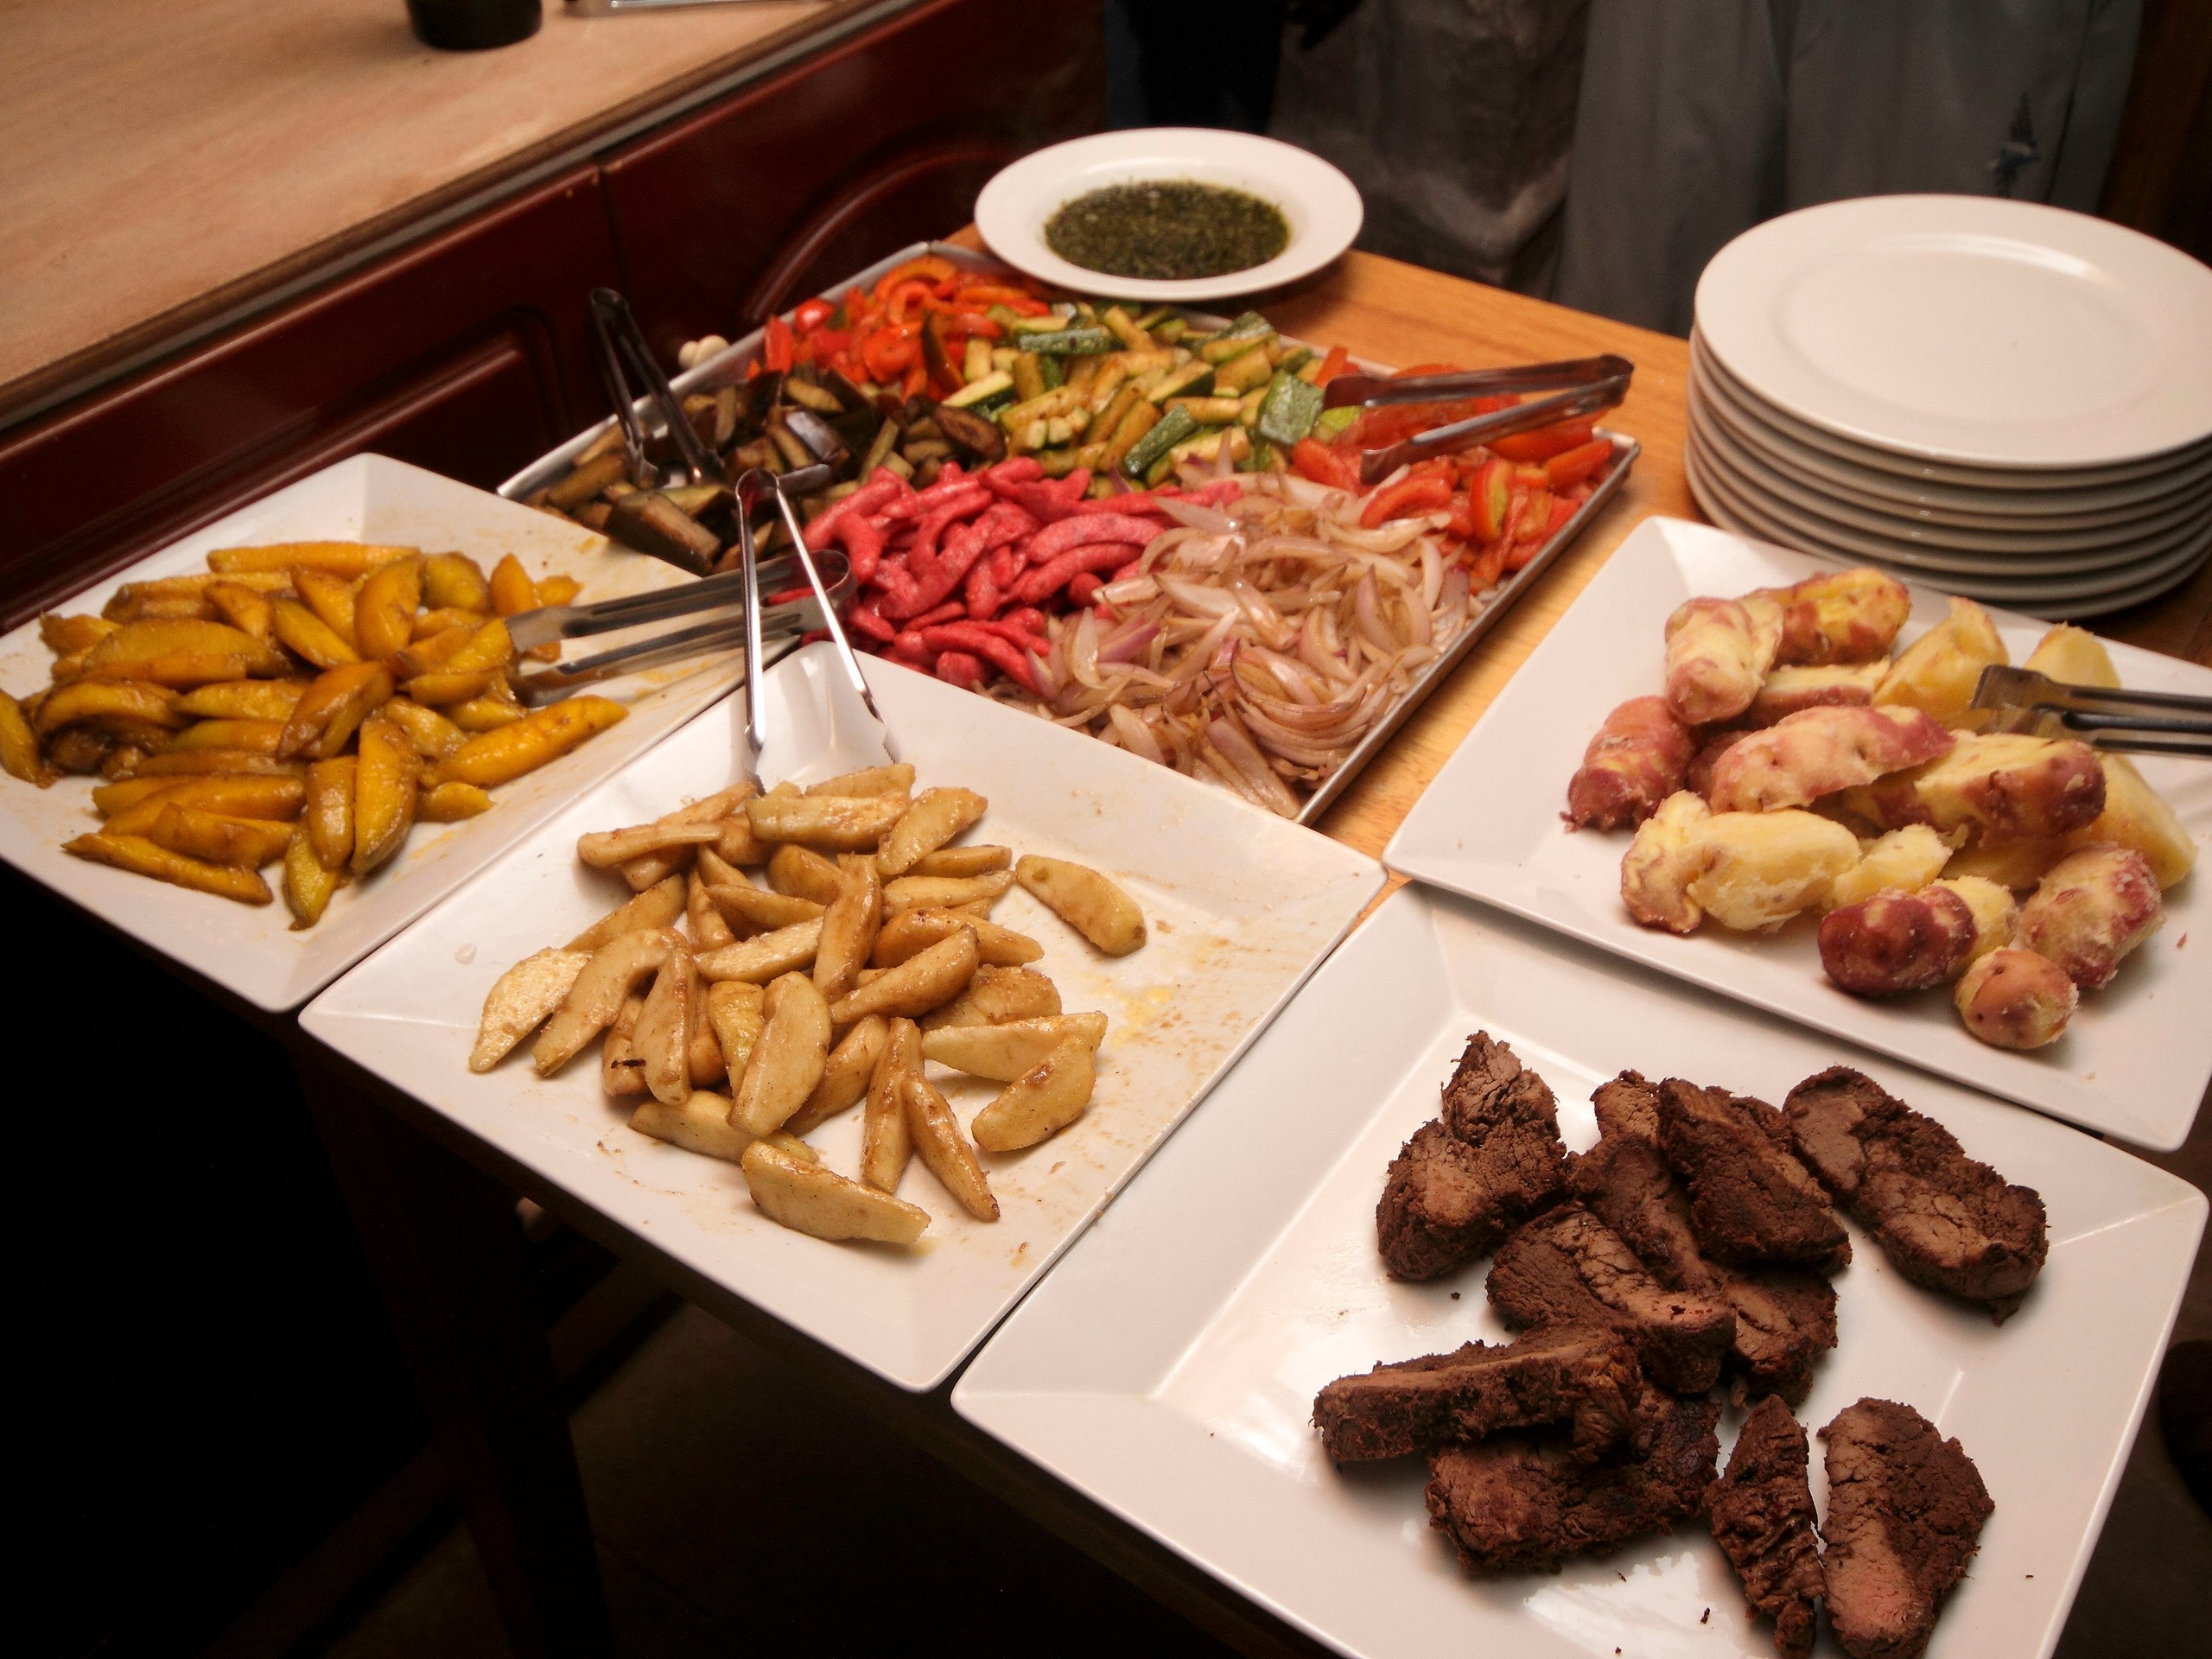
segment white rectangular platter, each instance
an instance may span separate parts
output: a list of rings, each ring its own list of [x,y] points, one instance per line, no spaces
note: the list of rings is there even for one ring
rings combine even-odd
[[[1996,1501],[1970,1576],[1947,1606],[1929,1652],[1936,1658],[2050,1652],[2139,1426],[2206,1215],[2206,1199],[2183,1181],[2076,1131],[1872,1058],[1464,901],[1411,887],[1395,893],[1329,960],[1191,1123],[1001,1327],[955,1386],[961,1414],[1242,1592],[1342,1653],[1385,1659],[1461,1653],[1694,1659],[1771,1655],[1771,1628],[1751,1624],[1726,1560],[1698,1524],[1548,1573],[1469,1580],[1426,1518],[1419,1459],[1334,1470],[1308,1421],[1316,1390],[1339,1375],[1506,1333],[1484,1300],[1484,1262],[1428,1285],[1390,1281],[1376,1255],[1375,1208],[1389,1160],[1428,1116],[1469,1033],[1485,1028],[1542,1074],[1560,1097],[1562,1135],[1577,1150],[1596,1140],[1588,1094],[1624,1066],[1778,1098],[1796,1081],[1835,1062],[1855,1064],[1954,1130],[1971,1154],[2040,1191],[2050,1210],[2050,1262],[2023,1309],[1999,1329],[1982,1310],[1910,1287],[1860,1229],[1839,1288],[1840,1348],[1825,1357],[1800,1419],[1814,1430],[1865,1395],[1909,1402],[1965,1444]],[[1723,1458],[1741,1416],[1730,1410],[1722,1421]],[[1815,1497],[1826,1504],[1815,1442]]]
[[[498,790],[493,810],[459,823],[416,825],[402,853],[370,879],[340,891],[317,927],[295,932],[283,903],[251,907],[76,859],[60,850],[66,840],[99,827],[89,798],[99,779],[67,778],[43,791],[0,778],[0,858],[124,931],[265,1010],[287,1011],[301,1003],[523,838],[581,791],[639,754],[729,689],[742,672],[738,658],[728,653],[606,682],[589,690],[629,705],[630,716],[559,760]],[[206,554],[215,548],[318,539],[359,540],[468,553],[486,570],[512,552],[534,577],[566,574],[583,583],[580,598],[594,601],[690,581],[673,566],[618,549],[589,531],[404,463],[365,454],[332,466],[216,523],[55,607],[96,613],[123,582],[204,572]],[[0,637],[0,686],[20,696],[48,683],[52,658],[33,622]]]
[[[1606,949],[1981,1089],[2145,1146],[2171,1150],[2183,1142],[2211,1077],[2212,880],[2202,868],[2166,894],[2167,922],[2105,989],[2086,996],[2066,1035],[2044,1050],[2019,1053],[1986,1046],[1966,1032],[1943,988],[1879,1001],[1852,996],[1831,985],[1820,969],[1813,917],[1800,918],[1774,936],[1742,935],[1712,925],[1687,938],[1636,925],[1618,899],[1619,867],[1628,833],[1569,832],[1562,819],[1567,785],[1603,718],[1622,701],[1658,691],[1663,682],[1663,623],[1677,604],[1694,594],[1734,595],[1837,568],[1834,563],[1676,519],[1652,518],[1639,525],[1549,632],[1428,786],[1384,852],[1386,864],[1406,875],[1513,911]],[[2145,777],[2174,806],[2202,849],[2212,841],[2212,763],[2145,755],[2136,758]],[[2113,642],[2108,647],[2124,684],[2133,689],[2212,695],[2212,670]],[[2027,656],[2049,625],[2006,612],[1992,612],[2014,663]],[[1940,592],[1915,585],[1906,642],[1947,614]]]
[[[1079,1121],[1039,1147],[986,1161],[1003,1217],[991,1225],[969,1221],[917,1161],[899,1192],[932,1213],[930,1231],[913,1252],[823,1242],[779,1228],[753,1208],[738,1167],[661,1144],[627,1128],[628,1108],[601,1095],[593,1051],[542,1082],[521,1054],[480,1077],[464,1065],[485,992],[521,957],[571,937],[627,892],[576,862],[579,834],[638,822],[725,786],[737,777],[743,699],[734,696],[548,823],[521,847],[333,987],[302,1014],[307,1031],[704,1276],[902,1386],[924,1390],[941,1381],[1099,1211],[1281,1007],[1382,885],[1376,861],[1166,768],[872,658],[866,674],[919,785],[959,784],[988,795],[990,810],[969,839],[1087,861],[1125,885],[1148,917],[1150,940],[1131,957],[1105,959],[1018,887],[999,904],[994,919],[1037,937],[1068,1010],[1102,1009],[1111,1019],[1093,1103]],[[818,645],[795,654],[767,676],[770,721],[814,696],[835,659]],[[861,1132],[855,1110],[810,1137],[831,1168],[855,1173]],[[938,1074],[963,1124],[996,1086]]]

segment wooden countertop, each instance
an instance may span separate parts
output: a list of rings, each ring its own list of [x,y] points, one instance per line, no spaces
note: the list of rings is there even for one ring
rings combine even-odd
[[[0,423],[296,283],[464,207],[491,186],[556,162],[651,113],[760,73],[823,33],[897,10],[909,0],[775,0],[607,17],[579,17],[549,0],[541,32],[517,46],[481,53],[435,52],[413,37],[402,0],[0,0],[9,54],[0,87]]]

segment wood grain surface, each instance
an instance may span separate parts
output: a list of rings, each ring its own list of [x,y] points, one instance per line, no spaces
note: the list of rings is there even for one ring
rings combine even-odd
[[[497,182],[555,159],[842,22],[899,9],[881,0],[782,0],[607,17],[574,16],[552,0],[536,37],[499,50],[455,54],[426,48],[410,33],[402,0],[0,0],[9,55],[0,81],[0,411],[16,409],[412,226]]]

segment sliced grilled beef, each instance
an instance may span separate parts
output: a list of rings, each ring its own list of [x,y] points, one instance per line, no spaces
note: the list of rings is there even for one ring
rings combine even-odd
[[[1853,1659],[1912,1659],[1924,1650],[1944,1599],[1963,1577],[1993,1504],[1971,1459],[1955,1439],[1948,1440],[1912,1407],[1863,1398],[1821,1429],[1829,1490],[1822,1562],[1827,1615],[1839,1639]]]
[[[1389,1167],[1376,1216],[1379,1249],[1389,1270],[1401,1279],[1426,1280],[1440,1276],[1491,1250],[1516,1224],[1560,1192],[1564,1179],[1566,1153],[1558,1134],[1555,1100],[1539,1076],[1523,1068],[1508,1046],[1479,1032],[1470,1039],[1452,1079],[1445,1087],[1440,1118],[1424,1126],[1407,1142]]]
[[[1713,1535],[1737,1572],[1751,1609],[1775,1619],[1774,1643],[1779,1653],[1797,1659],[1810,1653],[1815,1636],[1815,1601],[1823,1592],[1823,1579],[1815,1536],[1815,1512],[1808,1481],[1808,1443],[1805,1431],[1779,1399],[1770,1395],[1745,1418],[1724,1475],[1709,1488],[1705,1504]]]
[[[1786,1098],[1786,1117],[1796,1147],[1820,1179],[1872,1232],[1899,1273],[1916,1284],[1989,1304],[2000,1321],[2017,1307],[2047,1259],[2048,1242],[2044,1206],[2034,1189],[2008,1184],[1994,1168],[1969,1158],[1944,1126],[1897,1101],[1862,1073],[1839,1065],[1799,1084]]]
[[[1627,1243],[1658,1281],[1669,1289],[1700,1291],[1728,1303],[1736,1315],[1730,1358],[1749,1395],[1777,1393],[1794,1404],[1804,1398],[1818,1355],[1836,1344],[1835,1295],[1827,1281],[1811,1271],[1793,1268],[1734,1269],[1710,1262],[1701,1254],[1693,1226],[1689,1198],[1652,1142],[1629,1133],[1607,1133],[1593,1148],[1573,1160],[1569,1191]]]
[[[1668,1289],[1645,1270],[1630,1245],[1580,1205],[1570,1202],[1522,1225],[1502,1247],[1487,1278],[1487,1294],[1503,1317],[1515,1325],[1536,1325],[1564,1322],[1599,1322],[1618,1331],[1632,1345],[1646,1376],[1661,1387],[1684,1393],[1701,1393],[1713,1385],[1733,1336],[1736,1317],[1725,1301],[1700,1291]]]
[[[1453,1352],[1387,1364],[1330,1382],[1318,1395],[1313,1415],[1330,1458],[1339,1464],[1425,1453],[1454,1441],[1480,1439],[1501,1429],[1571,1422],[1573,1445],[1592,1455],[1632,1435],[1635,1406],[1645,1389],[1632,1349],[1609,1327],[1582,1324],[1535,1331],[1509,1344],[1466,1344]]]
[[[1660,1085],[1657,1107],[1662,1147],[1669,1163],[1688,1183],[1696,1236],[1704,1254],[1716,1261],[1745,1264],[1797,1264],[1833,1274],[1848,1263],[1850,1242],[1822,1187],[1796,1157],[1782,1114],[1764,1102],[1669,1078]]]
[[[1432,1524],[1451,1538],[1463,1566],[1475,1574],[1554,1567],[1571,1555],[1608,1551],[1694,1515],[1713,1475],[1718,1448],[1714,1430],[1719,1408],[1709,1401],[1672,1399],[1653,1391],[1645,1396],[1651,1429],[1648,1452],[1640,1457],[1620,1452],[1593,1462],[1580,1455],[1564,1435],[1514,1431],[1444,1450],[1433,1457],[1426,1496]]]
[[[1603,1136],[1633,1135],[1656,1144],[1659,1143],[1658,1086],[1632,1070],[1624,1071],[1594,1091],[1592,1104]]]

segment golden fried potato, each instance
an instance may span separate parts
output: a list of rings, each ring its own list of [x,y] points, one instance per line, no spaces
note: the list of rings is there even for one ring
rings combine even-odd
[[[655,1098],[671,1105],[681,1104],[691,1093],[690,1046],[695,1011],[704,991],[690,950],[680,944],[670,950],[645,999],[632,1035],[632,1048],[641,1062],[644,1084]]]
[[[283,858],[283,888],[287,906],[293,916],[292,929],[298,931],[313,926],[321,919],[335,892],[349,879],[342,868],[323,865],[313,849],[306,823],[293,824]]]
[[[276,753],[286,730],[286,721],[221,718],[199,721],[168,741],[170,753],[205,750],[234,750],[260,753],[280,759]]]
[[[713,950],[736,942],[737,936],[715,905],[699,868],[696,868],[682,879],[685,881],[685,925],[697,950]]]
[[[1077,1119],[1087,1107],[1096,1082],[1094,1049],[1080,1039],[1071,1037],[1053,1048],[1040,1063],[1015,1078],[976,1116],[971,1126],[976,1146],[986,1151],[1003,1154],[1039,1143]]]
[[[650,1094],[643,1077],[644,1064],[636,1049],[634,1039],[636,1027],[645,1009],[645,996],[633,991],[627,997],[603,1038],[601,1048],[599,1081],[601,1092],[612,1099]]]
[[[925,1031],[955,1026],[993,1025],[1058,1015],[1063,1011],[1058,990],[1050,977],[1026,968],[995,965],[986,959],[966,990],[950,1002],[925,1016],[920,1023]]]
[[[1827,903],[1837,906],[1859,902],[1888,887],[1912,893],[1936,880],[1953,855],[1954,842],[1927,824],[1915,824],[1888,832],[1863,849],[1858,863],[1833,880]]]
[[[881,1016],[871,1016],[855,1024],[830,1052],[821,1079],[797,1113],[784,1126],[787,1132],[801,1136],[862,1101],[889,1038],[889,1022]]]
[[[487,584],[493,610],[504,618],[540,607],[537,587],[512,553],[503,556],[493,570]]]
[[[827,908],[810,900],[796,898],[756,887],[746,881],[715,883],[705,889],[718,912],[733,928],[741,927],[747,933],[784,928],[823,918]]]
[[[442,714],[397,695],[382,704],[379,713],[400,727],[426,761],[443,760],[467,742],[469,734]]]
[[[84,721],[111,733],[127,726],[172,731],[184,728],[188,720],[175,709],[176,695],[169,690],[146,683],[124,680],[80,680],[53,689],[39,704],[30,723],[37,736],[47,737],[63,727]]]
[[[914,1019],[950,1001],[970,982],[980,961],[975,931],[964,926],[956,933],[856,988],[831,1008],[832,1023],[842,1027],[874,1013]]]
[[[178,713],[198,718],[241,718],[286,721],[308,688],[308,682],[294,678],[242,679],[206,683],[182,693],[174,705]]]
[[[462,607],[435,607],[418,612],[412,622],[412,644],[400,654],[403,662],[410,658],[413,652],[430,639],[458,633],[461,637],[454,648],[483,629],[493,619],[484,610]]]
[[[361,660],[353,644],[299,601],[278,597],[272,600],[272,631],[279,642],[317,668],[325,669]]]
[[[1012,872],[998,871],[969,877],[901,876],[887,880],[883,884],[883,903],[886,913],[893,916],[912,910],[927,908],[938,909],[995,901],[1014,886],[1015,875]]]
[[[85,657],[84,672],[99,678],[143,679],[167,684],[203,684],[217,679],[283,674],[289,665],[279,652],[251,634],[219,622],[191,620],[156,620],[126,623],[100,639]],[[195,671],[183,665],[195,662],[213,664],[233,661],[240,665],[239,672],[230,674]],[[167,672],[153,671],[156,664],[175,664]]]
[[[1834,879],[1854,866],[1859,857],[1857,837],[1841,825],[1808,811],[1788,810],[1772,812],[1714,814],[1696,829],[1695,842],[1700,869],[1688,883],[1688,893],[1706,915],[1736,931],[1770,931],[1805,909],[1817,906],[1826,897]]]
[[[626,718],[628,711],[622,705],[601,697],[579,695],[529,714],[515,722],[480,734],[432,768],[431,783],[455,780],[493,788],[524,775],[569,752],[590,737]]]
[[[198,891],[252,905],[268,905],[273,896],[266,882],[254,871],[216,864],[182,855],[142,836],[102,832],[80,836],[63,844],[63,850],[75,856]]]
[[[926,1211],[804,1160],[766,1140],[747,1147],[740,1161],[755,1205],[778,1224],[826,1240],[862,1239],[905,1246],[917,1242],[930,1223]]]
[[[106,619],[87,615],[65,615],[55,613],[44,613],[38,618],[41,641],[56,657],[89,652],[122,625]]]
[[[469,1070],[480,1073],[490,1071],[560,1006],[589,958],[589,952],[546,949],[522,960],[505,972],[488,992],[481,1014],[479,1033],[468,1060]]]
[[[676,810],[654,821],[658,824],[724,823],[731,812],[741,810],[743,802],[756,791],[750,781],[742,781],[715,794]],[[635,891],[649,887],[691,861],[696,855],[692,845],[681,845],[658,852],[640,855],[621,866],[624,877]],[[722,845],[720,842],[700,845]]]
[[[915,768],[910,764],[899,763],[848,772],[806,787],[804,792],[809,796],[859,798],[906,795],[911,791],[915,776]]]
[[[391,696],[395,685],[390,671],[380,663],[364,662],[340,665],[320,674],[294,706],[284,725],[275,752],[281,757],[325,760],[341,753],[363,721]]]
[[[489,810],[494,803],[487,791],[474,785],[449,780],[418,793],[416,812],[417,821],[427,823],[448,823],[463,821]]]
[[[823,916],[820,939],[813,967],[813,981],[826,1000],[839,1001],[854,988],[861,967],[867,962],[882,920],[882,883],[874,858],[848,854],[842,861],[840,893]]]
[[[135,760],[129,780],[171,779],[224,774],[251,774],[305,779],[308,768],[304,763],[281,760],[271,754],[219,748],[194,749],[142,756]]]
[[[978,1221],[995,1222],[1001,1212],[986,1174],[944,1096],[918,1070],[904,1072],[899,1089],[915,1152],[948,1192]]]
[[[939,787],[927,790],[917,798],[885,837],[874,858],[879,871],[885,879],[903,876],[918,860],[942,847],[983,817],[988,804],[987,798],[967,789]]]
[[[627,932],[664,929],[683,912],[684,894],[681,878],[671,876],[626,901],[568,943],[566,950],[588,952]]]
[[[1005,1023],[941,1027],[924,1031],[920,1038],[924,1058],[971,1075],[1009,1083],[1034,1069],[1065,1041],[1079,1041],[1094,1050],[1103,1041],[1109,1020],[1103,1013],[1085,1013],[1033,1018]]]
[[[842,887],[841,874],[836,863],[809,849],[791,842],[778,847],[767,861],[766,873],[770,884],[778,893],[808,899],[826,906],[835,899]],[[745,861],[730,858],[732,863]]]
[[[165,805],[147,832],[147,838],[172,851],[207,862],[244,869],[257,869],[283,856],[292,835],[289,825],[264,819],[232,818],[170,803]]]
[[[677,847],[693,847],[715,840],[718,831],[711,823],[675,823],[658,822],[615,830],[587,833],[578,839],[577,852],[581,861],[592,868],[604,869],[613,868],[651,853],[664,852]]]
[[[95,808],[110,814],[106,831],[118,834],[139,834],[158,817],[161,804],[173,802],[231,817],[290,820],[301,810],[308,788],[303,774],[287,775],[231,775],[171,779],[137,779],[94,790]]]
[[[634,1108],[628,1123],[632,1129],[701,1154],[737,1163],[757,1137],[728,1122],[729,1100],[719,1094],[697,1090],[679,1105],[671,1105],[649,1096]]]
[[[2145,860],[2162,889],[2172,887],[2190,874],[2196,858],[2196,842],[2170,804],[2148,784],[2129,758],[2114,753],[2098,755],[2105,781],[2105,805],[2097,818],[2066,836],[2069,849],[2107,842],[2132,849]]]
[[[412,641],[414,615],[421,605],[423,562],[418,555],[386,562],[371,572],[355,594],[355,642],[364,658],[380,659],[394,657]]]
[[[1876,705],[1902,704],[1920,709],[1949,728],[1985,723],[1969,707],[1982,669],[2008,664],[2010,656],[1986,612],[1971,600],[1953,596],[1948,601],[1950,613],[1946,620],[1929,629],[1898,656],[1874,696]]]
[[[1970,964],[1957,983],[1954,1001],[1970,1033],[1988,1045],[2024,1051],[2046,1046],[2062,1036],[2078,1005],[2079,990],[2061,968],[2033,951],[2008,947],[1995,950]]]
[[[828,1006],[806,975],[792,972],[779,976],[769,985],[765,1001],[766,1024],[733,1093],[732,1120],[757,1135],[778,1130],[800,1109],[823,1078],[830,1046],[831,1025]]]
[[[211,582],[205,591],[207,601],[222,620],[264,643],[274,643],[273,609],[268,594],[236,582],[219,581]]]
[[[357,876],[367,874],[395,855],[402,846],[415,819],[422,763],[404,734],[391,722],[372,715],[359,727],[354,794],[355,846],[348,868]]]
[[[0,692],[0,767],[14,777],[42,788],[50,786],[59,774],[45,758],[36,735],[20,703],[12,696]]]
[[[943,847],[916,860],[905,873],[912,876],[963,877],[979,875],[1011,868],[1012,854],[1008,848],[988,845],[974,845],[957,847]]]
[[[490,733],[521,721],[527,713],[503,679],[495,679],[483,695],[443,707],[441,713],[462,732],[475,734]]]
[[[2121,681],[2103,643],[2094,635],[2073,625],[2061,624],[2050,630],[2026,659],[2023,666],[2063,683],[2104,689],[2120,689]]]
[[[1146,924],[1141,909],[1124,891],[1100,873],[1079,863],[1029,855],[1018,861],[1014,872],[1020,885],[1108,956],[1125,956],[1141,947],[1146,940]]]
[[[417,556],[416,549],[360,543],[332,541],[294,543],[216,550],[207,556],[209,570],[219,573],[283,572],[296,568],[321,570],[351,579],[359,578],[385,562]]]
[[[896,1192],[912,1155],[912,1141],[907,1122],[903,1085],[907,1075],[921,1073],[923,1064],[917,1029],[912,1020],[896,1018],[888,1020],[885,1040],[871,1077],[866,1099],[860,1172],[864,1184],[887,1192]],[[855,1030],[869,1023],[863,1020]]]
[[[757,935],[700,957],[700,967],[708,978],[717,980],[740,980],[765,984],[779,976],[810,967],[817,950],[822,923],[817,918]]]
[[[442,708],[462,704],[482,696],[499,677],[496,671],[477,670],[455,671],[440,671],[412,676],[404,681],[402,689],[410,699],[428,707]]]
[[[707,983],[702,1001],[709,1022],[714,1031],[733,1098],[741,1083],[745,1071],[765,1025],[765,994],[759,985],[741,981],[723,981]]]
[[[552,1076],[589,1041],[613,1023],[626,1000],[646,977],[654,974],[682,941],[671,931],[662,928],[620,934],[594,950],[532,1048],[532,1060],[539,1076]]]
[[[493,607],[492,590],[484,572],[474,559],[459,552],[442,552],[429,556],[423,563],[422,582],[423,602],[429,607],[489,613]]]
[[[771,794],[748,799],[745,809],[753,834],[766,842],[796,842],[840,851],[872,851],[906,810],[905,796],[862,797],[785,795]]]
[[[327,572],[302,568],[292,572],[293,587],[301,601],[349,649],[359,652],[355,632],[356,598],[353,582]]]

